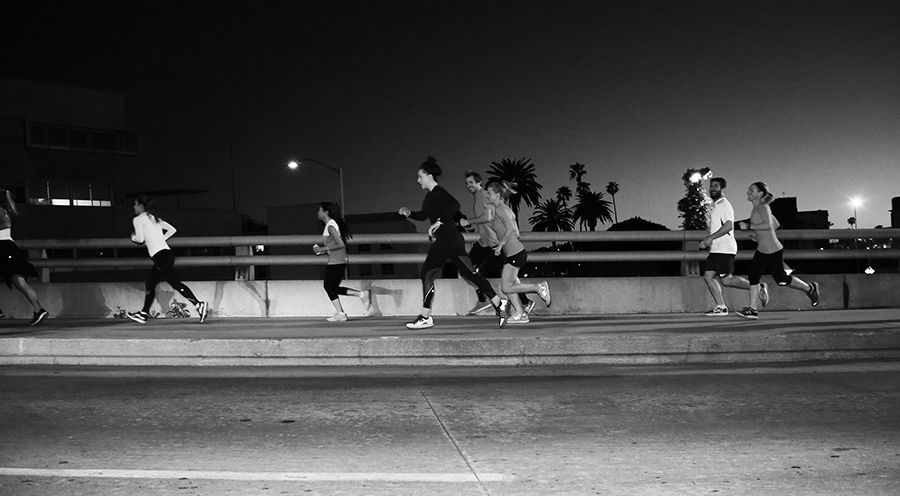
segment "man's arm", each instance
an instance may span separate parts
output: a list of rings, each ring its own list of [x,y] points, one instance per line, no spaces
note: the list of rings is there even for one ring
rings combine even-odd
[[[485,206],[484,213],[480,216],[471,219],[467,219],[468,223],[473,225],[490,223],[492,221],[494,214],[494,206],[487,204]]]

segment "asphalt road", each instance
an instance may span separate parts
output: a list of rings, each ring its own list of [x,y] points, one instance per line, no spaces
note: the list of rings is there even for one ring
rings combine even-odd
[[[112,371],[0,368],[0,495],[126,494],[131,495],[252,495],[297,494],[524,495],[528,494],[675,495],[693,494],[900,495],[900,364],[889,362],[812,367],[669,369],[652,368],[559,370],[557,376],[533,377],[469,373],[366,377],[358,367],[350,376],[305,376],[287,371],[249,371],[244,374],[213,369],[120,369]]]

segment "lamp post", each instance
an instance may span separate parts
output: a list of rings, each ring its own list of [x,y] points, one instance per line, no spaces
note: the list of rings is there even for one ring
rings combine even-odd
[[[850,205],[853,207],[855,224],[854,223],[854,228],[858,228],[858,221],[857,210],[863,203],[863,199],[856,197],[850,199]]]
[[[291,160],[288,164],[288,169],[295,170],[305,163],[310,163],[318,165],[334,172],[338,175],[340,188],[340,204],[341,210],[344,216],[348,215],[345,200],[344,192],[343,167],[335,167],[322,162],[313,158],[306,158],[298,161]]]

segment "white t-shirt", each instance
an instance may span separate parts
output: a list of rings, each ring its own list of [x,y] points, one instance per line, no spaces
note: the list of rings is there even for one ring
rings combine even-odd
[[[710,253],[732,254],[733,255],[737,254],[737,244],[734,235],[735,221],[733,208],[727,198],[723,197],[713,203],[710,213],[709,224],[709,234],[717,232],[728,220],[732,222],[732,230],[728,233],[712,241],[710,249]]]
[[[134,233],[131,238],[133,242],[145,244],[151,258],[160,251],[170,249],[165,241],[175,234],[176,230],[172,225],[160,219],[154,220],[145,212],[133,218]]]

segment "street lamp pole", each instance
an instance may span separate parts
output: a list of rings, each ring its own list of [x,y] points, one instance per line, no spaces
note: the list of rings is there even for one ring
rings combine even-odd
[[[339,179],[340,195],[340,203],[341,211],[345,217],[347,214],[347,209],[344,192],[344,176],[342,167],[336,167],[332,166],[313,158],[305,158],[301,160],[289,162],[288,167],[291,169],[295,169],[305,163],[312,163],[318,165],[334,172],[338,175]]]

